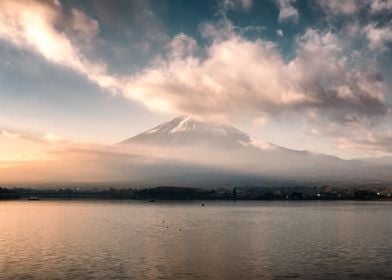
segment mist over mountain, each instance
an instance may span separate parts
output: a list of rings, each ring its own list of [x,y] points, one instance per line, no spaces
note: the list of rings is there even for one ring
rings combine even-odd
[[[247,177],[257,181],[258,178],[277,180],[316,181],[330,180],[337,181],[390,180],[389,165],[370,165],[370,160],[344,160],[337,157],[321,154],[317,154],[306,151],[298,151],[281,147],[253,137],[232,126],[211,122],[202,122],[183,115],[126,140],[117,145],[127,149],[141,145],[146,150],[155,148],[172,161],[180,163],[182,168],[181,177],[187,169],[185,165],[190,164],[202,169],[208,168],[204,175],[215,172],[214,176],[218,179],[217,173],[222,174],[223,178],[232,175],[243,178]],[[188,173],[193,179],[193,173],[190,169]]]
[[[253,137],[230,125],[196,120],[186,116],[182,116],[161,124],[149,130],[111,146],[82,146],[75,145],[50,151],[58,157],[49,161],[33,162],[26,162],[0,169],[0,179],[6,182],[121,182],[129,182],[140,186],[151,185],[176,185],[209,187],[239,185],[269,185],[332,182],[342,183],[352,182],[356,183],[380,181],[392,182],[390,158],[345,160],[332,156],[284,148]]]

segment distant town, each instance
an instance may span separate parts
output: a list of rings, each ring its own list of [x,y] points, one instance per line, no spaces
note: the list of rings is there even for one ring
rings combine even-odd
[[[63,187],[55,189],[23,188],[19,187],[0,187],[0,200],[15,199],[35,200],[46,199],[115,199],[146,200],[152,202],[159,200],[392,200],[392,186],[360,187],[334,187],[330,186],[312,187],[293,186],[289,187],[246,187],[220,188],[210,189],[189,187],[167,186],[157,186],[159,187],[139,188],[132,188],[128,187],[118,188],[95,188]]]

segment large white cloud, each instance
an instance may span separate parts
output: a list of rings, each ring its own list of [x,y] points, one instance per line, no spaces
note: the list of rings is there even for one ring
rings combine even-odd
[[[152,67],[133,77],[128,81],[127,92],[128,96],[151,101],[148,105],[156,109],[162,108],[168,110],[173,110],[195,115],[237,113],[246,110],[255,110],[272,111],[281,106],[294,106],[303,102],[307,97],[296,89],[295,85],[288,82],[289,77],[286,71],[284,62],[273,44],[259,40],[253,42],[247,41],[237,35],[221,41],[215,42],[206,51],[206,58],[202,59],[189,54],[181,57],[171,55],[167,58],[159,61]],[[187,41],[193,41],[190,37]],[[178,52],[173,48],[174,53]],[[178,40],[177,36],[174,41]]]
[[[181,50],[182,55],[169,55],[158,60],[155,64],[129,79],[125,88],[126,96],[143,101],[148,100],[147,105],[152,108],[200,116],[230,114],[241,114],[241,112],[274,114],[286,111],[309,108],[322,110],[336,117],[345,118],[347,114],[383,114],[385,87],[375,68],[366,70],[352,66],[345,55],[344,46],[338,38],[330,32],[322,33],[310,28],[305,34],[297,39],[297,52],[295,58],[286,62],[273,43],[261,40],[250,41],[227,30],[209,32],[214,38],[213,43],[207,47],[203,58],[197,57],[190,52],[186,55],[183,51],[191,46],[191,50],[196,48],[194,39],[182,34],[173,39],[172,53],[176,54]],[[215,36],[215,34],[225,34],[225,36]]]
[[[203,29],[203,34],[212,42],[204,47],[199,47],[194,39],[184,34],[177,35],[170,43],[170,52],[159,59],[151,66],[130,77],[115,77],[107,73],[105,64],[90,61],[84,57],[80,47],[71,35],[55,28],[58,19],[63,17],[62,7],[56,1],[52,4],[28,0],[16,1],[5,0],[1,2],[0,37],[17,45],[37,52],[50,61],[73,69],[99,85],[114,92],[119,92],[130,98],[138,101],[155,110],[167,111],[198,116],[222,116],[232,114],[241,114],[245,111],[251,113],[274,113],[301,108],[316,108],[332,111],[371,113],[382,109],[385,91],[383,84],[374,71],[368,71],[350,66],[348,58],[344,53],[343,45],[335,35],[329,32],[324,33],[310,29],[296,41],[297,54],[295,58],[287,62],[280,53],[274,43],[262,40],[249,40],[236,33],[234,28],[228,20],[218,25],[206,24]],[[99,31],[97,22],[78,11],[73,10],[72,14],[75,21],[72,25],[76,31],[93,36]],[[202,55],[195,55],[196,49],[201,49]]]

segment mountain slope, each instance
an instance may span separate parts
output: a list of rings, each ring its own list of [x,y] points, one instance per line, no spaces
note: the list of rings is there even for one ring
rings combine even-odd
[[[217,123],[197,121],[189,117],[178,117],[122,142],[118,146],[127,148],[135,146],[144,146],[141,150],[148,150],[152,147],[159,148],[150,155],[158,154],[163,155],[163,159],[178,161],[188,164],[228,170],[250,174],[288,177],[349,177],[355,174],[358,164],[332,156],[288,149],[258,140],[234,127]]]
[[[392,182],[392,165],[390,158],[353,160],[349,161],[326,155],[288,149],[260,141],[233,127],[216,123],[197,121],[187,117],[179,117],[113,146],[84,146],[76,145],[56,148],[56,158],[42,162],[25,162],[0,169],[0,182],[20,182],[24,181],[49,182],[95,181],[104,182],[132,182],[136,185],[160,185],[164,184],[202,187],[244,185],[251,186],[289,184],[305,184],[309,185],[331,183],[368,184],[374,182]]]

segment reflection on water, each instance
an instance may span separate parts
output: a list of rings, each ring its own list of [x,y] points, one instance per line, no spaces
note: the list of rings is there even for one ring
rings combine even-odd
[[[203,208],[198,202],[190,203],[95,202],[56,201],[11,201],[0,203],[0,279],[223,279],[388,279],[392,279],[392,203],[388,202],[209,202]]]

